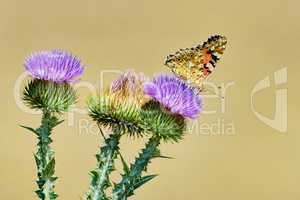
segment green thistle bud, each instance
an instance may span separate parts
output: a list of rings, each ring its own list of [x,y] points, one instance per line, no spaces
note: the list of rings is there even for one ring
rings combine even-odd
[[[145,129],[149,132],[154,134],[163,139],[167,141],[171,140],[177,142],[182,139],[182,137],[184,133],[186,125],[185,120],[182,116],[178,115],[176,115],[168,111],[164,108],[157,102],[153,100],[147,102],[142,108],[141,116],[144,123]]]
[[[32,79],[27,85],[23,93],[23,100],[30,108],[35,109],[45,110],[51,112],[55,112],[60,113],[68,110],[71,105],[75,103],[76,99],[76,93],[74,89],[67,83],[57,83],[49,81],[37,79]]]
[[[101,125],[105,127],[110,127],[108,128],[116,129],[123,133],[128,133],[131,135],[141,135],[143,131],[142,120],[141,121],[140,109],[137,105],[130,102],[125,101],[121,101],[119,97],[111,96],[103,95],[105,96],[101,96],[94,98],[90,99],[88,103],[89,109],[89,116],[95,121]]]

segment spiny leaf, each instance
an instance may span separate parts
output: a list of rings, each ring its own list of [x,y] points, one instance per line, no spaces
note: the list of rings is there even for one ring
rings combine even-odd
[[[30,131],[37,135],[39,135],[38,131],[36,129],[29,127],[21,125],[19,126]]]
[[[155,175],[149,175],[141,177],[134,185],[134,189],[136,189],[140,187],[151,180],[157,176],[159,175],[157,174],[153,174]]]
[[[34,156],[36,164],[36,166],[39,166],[40,164],[40,160],[35,154]]]
[[[176,158],[172,157],[160,155],[161,156],[155,156],[152,158],[157,158],[170,159],[174,159]]]
[[[59,178],[57,177],[51,177],[48,179],[52,182],[54,182]]]
[[[161,155],[161,151],[158,149],[157,149],[153,156],[153,158],[160,158],[171,159],[175,159],[173,157],[165,156]]]
[[[36,190],[35,192],[40,199],[45,199],[45,195],[42,190]]]
[[[39,189],[35,191],[37,195],[40,199],[45,200],[46,197],[49,200],[55,200],[56,197],[57,199],[57,195],[54,191],[55,182],[58,178],[53,176],[55,171],[55,166],[54,151],[51,149],[50,144],[53,140],[50,138],[51,132],[54,126],[58,125],[59,119],[51,112],[44,110],[43,114],[42,123],[39,128],[35,129],[35,131],[38,136],[38,141],[37,145],[38,147],[37,152],[33,155],[37,166],[38,174],[38,178],[36,182]],[[32,131],[31,129],[28,130]]]
[[[53,157],[48,164],[46,166],[44,170],[43,174],[45,178],[50,178],[53,174],[54,176],[55,168],[55,160]]]
[[[105,200],[110,198],[106,196],[105,190],[111,186],[111,182],[109,178],[110,173],[115,169],[114,164],[114,159],[118,156],[116,156],[119,150],[119,142],[121,135],[117,132],[112,133],[106,140],[105,138],[105,144],[104,146],[99,149],[101,149],[100,153],[96,155],[97,159],[97,168],[94,170],[90,172],[91,176],[90,188],[89,189],[88,193],[86,194],[87,198],[87,200],[95,200],[93,199],[101,200]]]
[[[137,182],[140,182],[142,173],[147,167],[153,157],[157,151],[158,146],[160,143],[160,138],[156,136],[152,136],[146,145],[146,146],[135,160],[135,162],[131,165],[129,169],[129,173],[126,174],[126,173],[122,175],[122,180],[117,184],[115,186],[113,190],[113,196],[117,199],[126,199],[127,197],[132,195],[135,189],[135,187],[139,187],[139,184],[136,185]],[[143,184],[143,181],[147,182],[147,178],[145,178],[145,181],[143,178],[140,184]]]
[[[40,179],[35,182],[38,184],[39,189],[43,189],[42,188],[44,185],[46,181],[44,179]]]
[[[58,196],[55,192],[51,192],[50,195],[50,199],[52,200],[53,198],[53,200],[57,198]]]
[[[121,154],[119,152],[119,156],[120,156],[123,167],[123,169],[126,175],[127,174],[129,173],[129,169],[128,165]]]
[[[53,126],[57,126],[65,121],[66,120],[62,120],[55,122],[55,125]]]

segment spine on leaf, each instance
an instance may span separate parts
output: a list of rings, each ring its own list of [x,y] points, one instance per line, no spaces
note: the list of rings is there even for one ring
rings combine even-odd
[[[105,144],[104,146],[100,148],[100,153],[96,154],[97,162],[97,168],[90,172],[91,176],[91,180],[89,192],[87,194],[86,199],[89,200],[106,200],[111,199],[111,198],[107,196],[105,190],[111,186],[111,183],[109,177],[110,173],[115,170],[114,161],[117,157],[119,149],[119,142],[121,135],[118,131],[115,130],[113,134],[112,134],[106,139],[105,140]]]
[[[152,158],[156,157],[157,156],[157,152],[159,152],[158,147],[160,143],[160,138],[156,136],[154,136],[150,138],[150,139],[143,150],[135,160],[135,161],[129,168],[125,166],[124,168],[125,174],[122,175],[122,179],[119,183],[115,185],[113,192],[113,199],[116,200],[125,200],[130,196],[134,195],[134,190],[138,188],[155,177],[158,175],[156,175],[142,176],[142,172],[145,171]],[[124,166],[124,161],[123,164]]]
[[[55,200],[58,195],[54,191],[55,182],[58,178],[54,176],[55,170],[55,163],[54,152],[49,145],[52,143],[51,134],[52,129],[63,121],[58,121],[58,118],[50,113],[52,112],[44,111],[42,120],[40,128],[35,129],[28,127],[22,126],[31,131],[37,135],[38,140],[37,147],[37,151],[34,155],[36,163],[38,174],[37,173],[38,178],[37,180],[38,190],[35,191],[39,198],[43,200]]]

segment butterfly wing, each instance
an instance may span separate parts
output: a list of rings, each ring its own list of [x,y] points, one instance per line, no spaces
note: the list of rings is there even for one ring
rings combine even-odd
[[[188,83],[198,88],[202,87],[203,82],[206,78],[213,70],[215,67],[217,62],[220,58],[220,55],[225,51],[227,41],[225,36],[217,35],[210,37],[207,41],[202,44],[195,47],[189,48],[181,49],[176,52],[168,56],[164,64],[169,67],[173,72],[174,74]]]

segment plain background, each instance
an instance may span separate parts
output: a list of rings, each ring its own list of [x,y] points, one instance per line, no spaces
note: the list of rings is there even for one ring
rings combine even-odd
[[[299,2],[295,0],[257,0],[245,1],[237,0],[217,1],[203,0],[169,1],[115,0],[96,0],[76,1],[62,0],[42,1],[0,0],[0,46],[1,90],[0,179],[0,199],[19,200],[37,199],[34,193],[36,176],[33,155],[37,138],[17,125],[21,124],[37,127],[41,116],[31,114],[18,107],[14,90],[18,78],[24,71],[22,64],[25,57],[36,50],[57,48],[70,50],[81,58],[86,67],[82,80],[89,83],[99,89],[101,81],[107,85],[114,76],[105,76],[106,80],[101,79],[102,70],[122,70],[132,68],[149,76],[169,71],[163,64],[165,57],[176,49],[195,45],[207,39],[209,35],[220,33],[228,37],[227,49],[210,80],[217,84],[235,82],[226,93],[226,113],[220,112],[220,100],[215,98],[205,99],[204,105],[206,110],[217,110],[215,114],[203,114],[197,121],[198,125],[205,123],[210,127],[219,121],[225,126],[234,125],[234,134],[217,134],[213,131],[206,135],[198,129],[194,129],[187,134],[184,141],[178,144],[162,144],[162,150],[165,154],[177,158],[172,160],[153,160],[148,173],[157,173],[161,175],[138,191],[132,199],[147,200],[160,199],[223,200],[280,200],[284,199],[295,200],[300,199],[300,172],[299,117],[299,71],[300,21]],[[62,199],[80,199],[87,190],[89,182],[88,171],[95,167],[95,155],[102,140],[90,122],[90,134],[82,126],[88,119],[85,114],[75,113],[74,117],[66,116],[67,122],[56,128],[53,135],[54,141],[53,147],[56,151],[58,183],[56,189]],[[250,98],[251,90],[258,81],[283,67],[288,67],[288,84],[279,87],[288,89],[288,132],[282,133],[269,127],[256,118],[250,107]],[[273,86],[255,96],[255,109],[271,118],[274,114],[274,92],[277,87]],[[136,151],[143,146],[144,140],[124,138],[121,147],[127,159],[132,160]],[[77,107],[85,109],[85,101],[90,92],[84,87],[79,89],[80,99]]]

